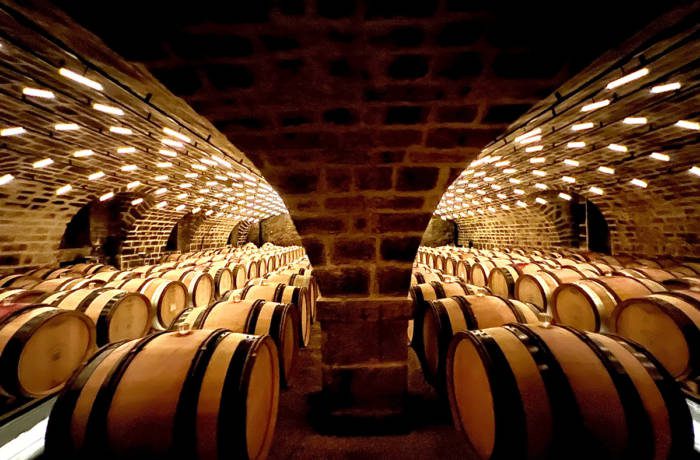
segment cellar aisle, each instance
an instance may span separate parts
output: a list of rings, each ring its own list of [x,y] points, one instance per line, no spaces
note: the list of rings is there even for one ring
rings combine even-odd
[[[278,420],[275,436],[269,458],[273,460],[310,459],[433,459],[438,458],[442,460],[456,459],[467,460],[475,458],[454,428],[447,412],[440,411],[436,395],[424,380],[415,354],[409,349],[409,420],[414,428],[409,434],[388,436],[325,436],[317,433],[312,426],[309,416],[309,397],[321,389],[321,332],[318,323],[314,326],[311,346],[301,351],[297,375],[292,387],[282,393]]]

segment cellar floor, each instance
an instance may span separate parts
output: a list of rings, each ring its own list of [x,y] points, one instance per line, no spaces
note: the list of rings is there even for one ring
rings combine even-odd
[[[319,325],[315,324],[310,348],[301,351],[298,371],[292,387],[282,392],[276,432],[270,455],[270,459],[407,459],[468,459],[476,458],[453,427],[448,413],[438,401],[434,391],[425,383],[415,354],[409,351],[409,406],[407,411],[412,432],[404,435],[378,436],[324,436],[315,431],[309,418],[309,397],[321,389],[321,335]]]

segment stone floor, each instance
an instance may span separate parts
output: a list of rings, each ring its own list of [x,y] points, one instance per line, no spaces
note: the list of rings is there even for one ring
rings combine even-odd
[[[443,460],[476,458],[453,427],[446,404],[440,402],[432,389],[425,383],[416,358],[411,350],[410,357],[409,390],[410,394],[407,413],[412,431],[404,435],[380,436],[369,437],[363,436],[325,436],[317,433],[313,428],[309,416],[309,396],[321,390],[321,357],[320,348],[321,336],[319,328],[316,324],[310,347],[301,351],[297,374],[291,388],[282,392],[276,433],[269,459],[438,459]]]

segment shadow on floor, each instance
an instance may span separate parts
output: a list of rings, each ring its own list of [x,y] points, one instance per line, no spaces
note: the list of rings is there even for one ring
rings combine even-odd
[[[321,390],[321,355],[320,350],[321,334],[317,323],[314,327],[311,345],[300,353],[297,374],[291,388],[283,391],[280,400],[279,414],[275,437],[270,455],[272,460],[287,459],[434,459],[446,460],[455,459],[468,460],[477,458],[470,450],[459,433],[454,429],[446,403],[441,401],[432,388],[425,383],[418,361],[411,350],[409,357],[409,396],[407,412],[408,424],[414,428],[409,434],[386,436],[351,436],[345,437],[320,435],[313,429],[309,420],[309,397]]]

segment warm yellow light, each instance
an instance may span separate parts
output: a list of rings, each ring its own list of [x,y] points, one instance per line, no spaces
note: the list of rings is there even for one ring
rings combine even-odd
[[[696,166],[694,166],[689,169],[689,171],[690,173],[695,175],[700,176],[700,167]]]
[[[66,68],[59,69],[59,74],[65,77],[84,85],[99,91],[103,90],[102,84],[93,80],[87,78],[81,75]]]
[[[141,182],[139,181],[135,181],[128,183],[126,187],[130,190],[135,188],[141,185]]]
[[[122,127],[114,126],[109,127],[109,131],[115,134],[126,135],[130,135],[134,133],[131,129]]]
[[[522,182],[518,179],[514,178],[510,178],[509,181],[510,183],[515,184],[516,184],[516,185],[521,183]]]
[[[541,170],[534,170],[533,169],[532,174],[539,177],[543,177],[546,176],[546,172]]]
[[[537,135],[535,136],[526,138],[519,141],[519,144],[524,145],[532,143],[541,141],[542,137],[543,136]]]
[[[502,161],[501,161],[494,164],[495,167],[499,167],[506,166],[510,164],[510,161],[506,160]]]
[[[572,198],[572,196],[568,194],[561,192],[563,193],[559,193],[558,196],[559,197],[567,201],[570,201]]]
[[[131,201],[131,205],[135,206],[140,204],[144,202],[143,198],[138,198]]]
[[[159,209],[163,208],[168,205],[167,201],[161,201],[155,205],[155,208]]]
[[[54,125],[54,129],[57,131],[72,131],[79,130],[80,126],[74,123],[60,123]]]
[[[517,169],[513,168],[507,168],[502,171],[506,174],[511,174],[517,172]],[[235,187],[235,184],[234,185]]]
[[[575,124],[571,126],[571,130],[576,131],[580,131],[589,129],[594,127],[594,123],[592,122],[585,122],[583,123]]]
[[[108,192],[99,197],[99,200],[102,201],[106,201],[114,197],[114,193],[112,192]]]
[[[608,149],[618,152],[627,152],[628,150],[626,146],[612,143],[608,145]]]
[[[201,210],[201,208],[200,207],[196,207],[192,209],[192,214],[196,214],[200,212]]]
[[[511,208],[506,204],[501,204],[501,208],[505,210],[509,210]]]
[[[525,151],[528,153],[537,152],[543,150],[544,147],[542,145],[538,145],[536,146],[531,146],[526,148]]]
[[[183,143],[182,142],[167,138],[160,139],[162,144],[172,147],[180,148],[184,147]]]
[[[62,195],[67,193],[71,191],[72,190],[72,186],[68,184],[61,187],[56,190],[56,195]]]
[[[604,193],[603,189],[593,186],[589,188],[589,190],[590,192],[598,195],[603,195]]]
[[[46,167],[54,163],[54,162],[51,158],[47,158],[35,162],[33,163],[33,167],[37,169]]]
[[[155,165],[159,168],[168,168],[173,166],[173,163],[169,162],[159,162]]]
[[[180,193],[177,197],[178,199],[183,200],[187,198],[188,196],[188,194],[186,193]]]
[[[548,186],[542,183],[536,183],[534,187],[539,189],[542,190],[547,190],[548,188]]]
[[[513,191],[514,194],[519,195],[523,195],[526,193],[521,189],[517,189],[516,187]]]
[[[167,188],[160,188],[154,191],[155,196],[156,195],[161,195],[167,192]]]
[[[529,159],[529,162],[533,164],[538,164],[543,163],[547,160],[546,159],[545,157],[534,157]]]
[[[517,202],[516,200],[516,205],[523,208],[527,207],[527,204],[525,202],[518,200]]]
[[[26,129],[22,127],[11,127],[9,128],[1,129],[0,132],[0,136],[5,137],[20,135],[26,133]]]
[[[180,188],[187,189],[187,188],[191,188],[192,186],[192,184],[190,183],[182,183],[181,185],[180,183]]]
[[[107,105],[98,103],[94,103],[92,106],[95,110],[117,116],[123,116],[124,112],[121,108]]]
[[[675,125],[682,128],[693,130],[700,130],[700,123],[695,122],[686,120],[679,120]]]
[[[651,88],[650,92],[654,94],[666,92],[676,90],[681,88],[681,83],[677,82],[672,82],[674,83],[669,83],[661,85],[658,85]]]
[[[603,100],[591,103],[585,105],[581,108],[581,112],[588,112],[596,110],[604,107],[609,105],[610,104],[610,100],[606,99]]]
[[[636,71],[626,75],[620,78],[609,83],[606,87],[606,89],[613,89],[645,76],[649,74],[649,68],[643,68]]]
[[[543,205],[547,204],[549,202],[545,199],[540,197],[537,197],[535,200],[536,203]]]
[[[192,168],[201,171],[206,171],[207,169],[207,167],[200,164],[196,164],[196,163],[191,165]]]
[[[136,148],[132,147],[121,147],[117,149],[117,153],[122,154],[127,154],[134,153],[136,152]]]
[[[642,188],[646,188],[648,186],[647,182],[644,181],[639,179],[634,178],[629,182],[634,185]]]
[[[580,165],[579,161],[571,159],[566,159],[562,162],[568,166],[571,166],[576,167]]]
[[[668,155],[659,153],[658,152],[654,152],[650,154],[650,158],[661,161],[669,162],[670,158]]]
[[[153,178],[157,181],[166,181],[170,178],[166,175],[158,175]]]
[[[93,181],[93,180],[97,180],[101,178],[105,177],[105,173],[101,171],[98,171],[88,176],[88,180]]]
[[[576,180],[574,177],[568,176],[563,176],[562,179],[563,182],[571,184],[576,182]]]
[[[34,97],[50,99],[56,98],[53,92],[49,90],[39,89],[35,88],[25,87],[22,91],[23,94],[27,96]]]
[[[94,151],[89,149],[84,149],[82,150],[78,150],[73,153],[74,158],[81,158],[88,157],[94,155]]]
[[[600,166],[598,169],[599,172],[607,174],[614,174],[615,172],[616,171],[612,168],[604,166]]]
[[[174,209],[177,211],[181,211],[185,209],[187,205],[181,204],[179,205]]]
[[[138,166],[133,164],[129,165],[126,165],[121,167],[121,171],[127,172],[131,172],[137,170],[138,168]]]
[[[514,139],[515,142],[519,142],[524,139],[528,138],[541,134],[542,131],[541,128],[536,128],[522,135],[518,136]]]
[[[582,141],[573,141],[567,143],[567,148],[582,148],[586,146],[586,142]]]
[[[632,125],[642,125],[646,124],[648,120],[647,119],[646,117],[628,117],[623,120],[624,125],[625,124]]]
[[[507,195],[503,193],[498,193],[497,196],[499,199],[506,199],[507,197]]]
[[[13,181],[14,180],[14,176],[10,174],[6,174],[2,176],[0,176],[0,186],[3,185],[5,185]]]
[[[163,130],[164,133],[172,137],[174,137],[183,141],[187,143],[191,143],[191,139],[187,136],[181,133],[167,127],[164,127]]]

